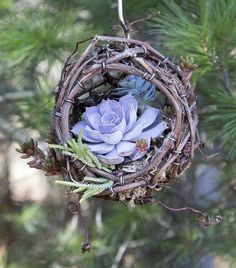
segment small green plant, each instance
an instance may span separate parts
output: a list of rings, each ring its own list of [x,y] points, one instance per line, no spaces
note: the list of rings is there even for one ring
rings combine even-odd
[[[75,193],[84,192],[82,198],[80,199],[80,203],[84,201],[90,197],[94,196],[102,192],[107,189],[108,189],[113,186],[113,181],[110,180],[105,178],[98,178],[88,177],[84,177],[83,181],[81,182],[58,181],[56,181],[54,183],[65,186],[74,187],[73,193]]]
[[[83,144],[82,139],[82,129],[79,133],[77,143],[74,138],[69,141],[67,141],[67,146],[55,144],[50,144],[49,147],[62,150],[62,154],[70,156],[75,159],[79,159],[82,163],[91,167],[95,167],[101,169],[102,169],[107,172],[111,173],[111,169],[113,168],[110,164],[108,168],[108,166],[106,165],[101,163],[98,159],[90,150],[86,144]]]
[[[193,57],[187,56],[185,57],[181,56],[180,59],[180,67],[182,70],[186,70],[193,71],[198,67],[198,65],[194,63],[194,61]]]

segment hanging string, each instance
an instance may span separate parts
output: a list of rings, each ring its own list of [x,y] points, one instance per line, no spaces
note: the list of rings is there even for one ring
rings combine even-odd
[[[123,0],[118,0],[118,15],[120,23],[121,26],[124,32],[125,37],[129,39],[130,37],[129,29],[128,24],[124,19],[123,10]]]

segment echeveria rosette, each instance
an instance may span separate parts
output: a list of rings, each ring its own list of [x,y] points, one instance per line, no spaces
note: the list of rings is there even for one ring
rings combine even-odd
[[[121,97],[129,93],[130,93],[138,100],[139,104],[145,104],[150,102],[154,100],[157,96],[156,86],[144,79],[140,77],[133,75],[129,75],[124,78],[124,79],[120,80],[118,84],[118,88],[115,88],[112,93],[114,97]]]
[[[125,157],[129,157],[131,160],[135,160],[139,159],[145,155],[147,151],[139,150],[136,146],[136,142],[141,140],[146,142],[148,150],[150,146],[151,138],[159,137],[167,127],[166,123],[163,119],[161,112],[157,109],[149,106],[147,106],[141,116],[137,117],[138,105],[136,99],[131,94],[127,94],[119,99],[119,101],[113,100],[104,100],[99,105],[86,108],[86,110],[83,114],[83,120],[74,125],[72,129],[73,134],[77,135],[82,128],[83,134],[82,138],[87,144],[91,151],[96,154],[100,161],[106,164],[119,164],[124,161]]]

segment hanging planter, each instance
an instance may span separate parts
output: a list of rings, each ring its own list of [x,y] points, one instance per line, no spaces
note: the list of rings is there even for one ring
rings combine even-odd
[[[74,210],[80,213],[79,204],[86,199],[93,196],[105,199],[126,202],[131,205],[151,203],[155,200],[153,196],[156,191],[176,180],[189,166],[200,143],[197,127],[198,119],[196,108],[196,98],[189,80],[196,66],[188,57],[180,59],[180,64],[176,65],[148,44],[144,42],[130,38],[128,24],[124,22],[121,10],[119,10],[121,24],[126,37],[96,36],[92,39],[86,50],[78,58],[76,54],[77,50],[68,58],[62,71],[61,78],[55,91],[55,107],[52,120],[48,153],[44,154],[32,139],[21,145],[19,152],[23,153],[23,158],[34,157],[28,164],[32,167],[44,170],[47,175],[60,175],[65,179],[56,183],[66,186],[70,186],[71,192],[78,194],[78,201]],[[204,226],[211,224],[209,217],[204,213],[191,208],[182,208],[175,211],[191,209]],[[82,249],[87,251],[90,247],[87,231],[86,236]]]
[[[149,202],[155,189],[171,183],[188,167],[194,155],[194,150],[199,146],[199,139],[197,128],[198,121],[195,98],[187,78],[191,72],[191,62],[182,60],[181,66],[177,66],[146,43],[132,39],[102,36],[96,36],[78,60],[70,58],[64,67],[59,85],[56,90],[55,110],[52,122],[51,138],[54,143],[60,145],[51,145],[51,149],[56,155],[56,161],[60,162],[61,172],[66,180],[70,180],[76,183],[91,178],[99,178],[106,182],[110,182],[110,188],[96,195],[108,199],[125,201],[137,204]]]

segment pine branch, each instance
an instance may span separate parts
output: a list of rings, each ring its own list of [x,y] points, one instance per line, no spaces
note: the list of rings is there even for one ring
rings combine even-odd
[[[214,105],[210,106],[210,111],[209,107],[205,115],[207,127],[210,131],[212,135],[211,136],[214,141],[219,142],[221,146],[228,149],[228,155],[230,159],[236,157],[236,98],[222,90],[218,90],[216,91],[212,91],[209,97]]]
[[[17,91],[13,93],[8,93],[4,94],[1,96],[0,97],[0,103],[9,102],[10,100],[10,102],[27,98],[31,98],[38,94],[36,91],[35,93],[33,89],[32,91]]]
[[[236,36],[235,23],[236,1],[232,0],[223,0],[207,1],[197,0],[192,3],[189,10],[188,5],[182,5],[178,4],[174,1],[171,0],[166,3],[161,4],[157,7],[161,14],[157,18],[153,19],[153,28],[155,32],[157,32],[161,39],[161,43],[169,50],[169,54],[176,56],[188,55],[194,58],[194,60],[199,66],[198,72],[199,74],[213,71],[217,62],[223,67],[232,57],[232,52],[235,47]],[[231,89],[227,83],[227,90]]]
[[[226,65],[223,69],[223,81],[224,87],[228,94],[231,95],[232,95],[232,89],[231,82],[230,80],[227,66]]]

